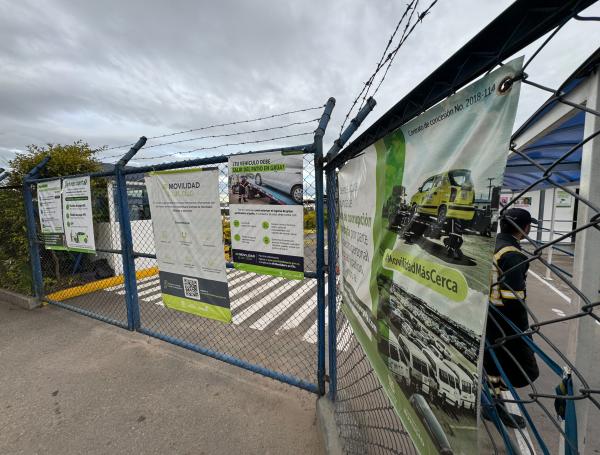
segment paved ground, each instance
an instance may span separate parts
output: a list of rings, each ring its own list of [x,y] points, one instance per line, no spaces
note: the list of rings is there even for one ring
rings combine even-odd
[[[237,453],[260,454],[304,454],[323,453],[316,427],[315,412],[315,396],[262,377],[139,334],[130,332],[51,306],[29,312],[0,302],[0,453],[5,454],[139,454],[212,454]]]
[[[139,280],[137,284],[142,327],[166,335],[171,336],[249,361],[312,383],[316,381],[317,306],[316,279],[289,280],[228,269],[230,300],[233,318],[232,324],[226,324],[165,308],[162,302],[158,275]],[[125,292],[123,284],[63,301],[67,304],[126,324]],[[344,334],[350,329],[343,326]]]
[[[147,328],[215,349],[292,375],[313,383],[315,378],[316,340],[316,280],[309,279],[302,282],[284,282],[280,279],[228,270],[233,318],[233,324],[227,326],[220,323],[168,310],[162,306],[158,282],[155,276],[138,282],[142,323]],[[558,280],[547,282],[542,278],[546,270],[538,264],[532,264],[528,285],[530,307],[540,320],[548,320],[574,312],[575,307],[567,301],[574,296],[569,288]],[[66,301],[66,303],[125,321],[124,286],[118,286],[83,297]],[[558,431],[542,408],[535,404],[529,404],[528,408],[537,427],[545,439],[552,454],[558,449]],[[568,331],[568,322],[561,322],[541,329],[561,350],[566,351]],[[541,365],[542,373],[536,384],[537,390],[552,394],[559,379],[545,367]],[[563,269],[571,271],[571,259],[556,254],[554,259]],[[537,336],[535,340],[561,364],[565,363]],[[521,435],[514,433],[515,439],[521,439],[520,444],[524,453],[529,453]],[[541,402],[553,414],[553,401],[546,399]],[[344,326],[342,338],[350,335],[349,327]],[[475,257],[476,248],[467,249],[466,254]],[[528,389],[521,389],[522,396],[527,396]]]

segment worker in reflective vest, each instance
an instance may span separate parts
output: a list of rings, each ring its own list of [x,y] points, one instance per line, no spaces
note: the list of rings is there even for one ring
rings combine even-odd
[[[500,232],[496,238],[495,253],[493,259],[493,285],[490,291],[490,303],[495,309],[489,308],[486,332],[486,340],[489,345],[497,344],[499,339],[527,331],[529,327],[527,304],[526,279],[529,266],[528,257],[521,248],[520,241],[529,234],[532,223],[537,224],[528,211],[517,208],[506,210],[500,222]],[[498,367],[498,363],[512,386],[517,388],[529,385],[540,375],[534,353],[520,336],[507,340],[493,349],[496,361],[488,351],[484,357],[484,366],[489,382],[493,387],[496,394],[507,389]],[[521,416],[509,414],[503,406],[496,406],[499,414],[505,424],[512,427],[525,427],[525,422]]]

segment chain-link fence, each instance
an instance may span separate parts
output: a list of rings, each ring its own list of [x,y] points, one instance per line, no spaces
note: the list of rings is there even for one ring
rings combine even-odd
[[[228,166],[226,161],[217,164],[219,171],[219,189],[222,211],[230,302],[233,320],[229,325],[181,312],[172,311],[163,306],[157,274],[151,275],[138,282],[137,290],[140,312],[140,331],[184,345],[191,345],[282,373],[307,383],[313,383],[317,369],[317,327],[316,236],[314,155],[307,153],[304,157],[304,186],[305,212],[304,261],[306,278],[302,280],[293,280],[241,271],[233,268],[230,255],[231,235],[229,220]],[[144,274],[156,268],[155,251],[151,214],[147,207],[148,200],[143,177],[139,174],[128,174],[128,198],[130,211],[136,270],[137,274]]]
[[[522,81],[522,98],[537,90],[547,91],[551,96],[512,138],[506,175],[500,199],[501,208],[496,226],[510,224],[522,239],[523,252],[520,259],[508,269],[499,267],[491,288],[515,296],[510,303],[527,313],[528,323],[516,324],[501,307],[490,302],[485,354],[487,367],[495,372],[484,371],[481,387],[481,412],[478,427],[479,453],[595,453],[600,447],[600,439],[594,429],[600,415],[599,359],[597,351],[600,320],[596,308],[600,303],[600,188],[597,177],[600,171],[600,99],[599,52],[594,53],[559,89],[546,87],[535,80],[531,63],[545,54],[541,51],[553,40],[560,39],[560,30],[570,21],[599,19],[578,16],[591,2],[546,2],[544,11],[532,3],[517,2],[415,89],[328,164],[328,194],[335,190],[335,169],[373,143],[473,80],[496,67],[548,32],[541,45],[529,51],[522,73],[516,78]],[[330,373],[339,434],[346,453],[417,453],[343,312],[329,312],[336,319],[335,356]],[[543,223],[528,233],[506,214],[513,207],[538,207],[538,215]],[[528,269],[527,294],[510,286],[510,275]],[[571,202],[567,220],[548,208],[557,205],[558,197]],[[525,350],[535,356],[540,376],[526,365],[522,355]],[[570,135],[555,137],[559,128]],[[514,378],[514,370],[521,374],[520,383]],[[330,265],[329,272],[335,274],[336,267]],[[342,304],[337,297],[337,310]]]
[[[231,251],[231,229],[229,215],[228,155],[224,154],[182,161],[137,167],[125,166],[147,141],[144,137],[110,170],[89,174],[92,206],[95,254],[75,251],[48,241],[49,237],[42,233],[38,213],[38,189],[54,178],[39,178],[39,172],[49,160],[43,161],[26,177],[25,200],[29,239],[34,248],[31,255],[35,292],[42,300],[119,326],[138,331],[314,392],[322,392],[324,380],[324,280],[323,185],[315,164],[322,151],[322,138],[335,102],[332,98],[326,105],[266,117],[267,119],[318,109],[323,111],[316,130],[308,133],[315,136],[312,144],[263,150],[259,152],[278,152],[285,150],[303,154],[303,180],[302,184],[304,243],[304,278],[300,280],[246,272],[234,268]],[[217,167],[219,171],[219,193],[224,244],[223,258],[226,263],[232,323],[228,324],[167,308],[163,302],[149,199],[145,179],[145,172]],[[290,195],[263,188],[261,183],[253,182],[247,195],[259,204],[279,204],[287,198],[297,197],[298,184]],[[315,119],[238,133],[205,136],[211,138],[253,133],[314,123]],[[226,146],[267,142],[308,134],[297,133],[276,138],[249,140]],[[188,141],[182,138],[174,142],[155,144],[148,148]],[[240,121],[214,127],[245,123]],[[70,223],[67,210],[64,223]],[[181,133],[155,136],[161,138]],[[191,151],[205,150],[201,147]]]
[[[259,118],[219,124],[154,136],[150,140],[168,138],[169,142],[151,144],[150,148],[202,140],[245,135],[306,125],[319,121],[315,130],[262,139],[246,139],[239,142],[205,146],[177,153],[182,155],[220,148],[270,142],[309,135],[314,136],[313,143],[289,147],[266,149],[259,152],[291,151],[303,154],[304,279],[298,280],[245,272],[234,268],[231,251],[231,227],[229,223],[229,178],[227,153],[182,161],[134,167],[126,164],[149,140],[143,136],[125,155],[108,156],[101,159],[122,158],[114,165],[102,164],[109,170],[75,176],[39,177],[52,156],[45,157],[26,177],[17,212],[26,215],[22,235],[25,245],[29,244],[34,294],[45,302],[63,307],[106,322],[150,335],[316,393],[323,391],[325,378],[324,297],[323,175],[319,158],[322,154],[322,139],[336,100],[330,99],[325,105],[291,111]],[[167,308],[163,303],[145,172],[177,169],[219,167],[219,193],[224,244],[223,258],[226,265],[232,323],[226,324]],[[95,253],[81,252],[56,243],[54,237],[42,232],[38,211],[38,190],[48,191],[49,181],[72,177],[89,178],[93,219]],[[322,111],[321,118],[235,132],[172,140],[172,136],[210,129],[281,118],[315,110]],[[254,193],[247,196],[260,204],[280,203],[287,198],[297,198],[299,186],[293,187],[290,195],[278,196],[255,182]],[[156,155],[136,158],[140,162],[162,158]],[[5,201],[14,190],[8,189],[0,195]],[[68,226],[70,221],[67,201],[64,224]]]
[[[32,194],[36,219],[36,236],[43,280],[44,298],[53,303],[122,327],[128,327],[127,309],[125,295],[122,285],[124,281],[120,227],[115,204],[116,187],[114,174],[90,177],[90,187],[94,229],[94,241],[96,248],[96,254],[73,251],[60,247],[56,248],[46,242],[40,228],[37,191],[37,185],[32,185]]]

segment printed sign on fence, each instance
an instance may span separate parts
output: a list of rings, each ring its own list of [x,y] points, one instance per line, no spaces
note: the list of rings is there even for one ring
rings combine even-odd
[[[571,207],[573,197],[566,191],[559,189],[557,189],[555,195],[555,199],[556,207]]]
[[[55,250],[67,250],[66,246],[63,222],[62,203],[62,195],[61,197],[62,188],[61,179],[42,182],[37,185],[37,192],[38,208],[41,231],[44,243],[46,249]]]
[[[95,247],[93,217],[91,198],[90,181],[90,176],[65,178],[62,183],[63,187],[62,194],[62,210],[65,238],[68,249],[72,251],[95,254]]]
[[[215,168],[206,168],[156,172],[146,175],[145,180],[148,193],[163,302],[167,308],[185,312],[225,322],[231,322],[232,318],[231,314],[225,265],[223,235],[219,196],[219,171]]]
[[[500,90],[503,81],[517,74],[523,59],[517,59],[475,82],[380,140],[343,166],[339,173],[340,239],[343,309],[383,386],[419,452],[430,454],[441,452],[459,454],[477,453],[477,408],[481,370],[482,337],[485,327],[495,238],[482,234],[491,232],[493,213],[475,206],[475,194],[492,194],[488,185],[501,186],[520,88],[517,82],[505,91]],[[491,199],[483,205],[494,207]]]
[[[303,196],[303,156],[301,152],[279,152],[255,153],[229,157],[229,196],[233,262],[236,269],[292,279],[304,279]]]

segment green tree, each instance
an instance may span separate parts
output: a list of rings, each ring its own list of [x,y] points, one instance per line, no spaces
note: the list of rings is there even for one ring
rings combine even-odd
[[[104,150],[104,147],[97,149],[93,149],[85,142],[79,140],[70,145],[52,144],[49,143],[45,146],[29,145],[24,153],[18,153],[14,159],[9,162],[11,168],[11,173],[8,179],[8,185],[22,185],[25,175],[35,166],[48,156],[50,156],[50,160],[40,174],[40,178],[51,177],[66,176],[76,174],[89,173],[99,171],[101,167],[100,163],[95,157],[96,154]]]
[[[0,265],[0,282],[2,287],[19,292],[30,293],[32,287],[28,251],[28,244],[25,223],[25,216],[22,192],[17,190],[0,190]],[[40,172],[40,177],[55,177],[94,172],[101,170],[101,165],[95,156],[105,148],[94,149],[81,140],[69,145],[49,144],[45,146],[29,145],[25,152],[17,154],[15,158],[9,162],[11,169],[10,176],[3,182],[7,186],[22,186],[25,175],[46,157],[50,155],[50,160],[46,167]],[[53,270],[55,279],[60,279],[61,273],[61,258],[53,251],[41,250],[41,254],[50,256],[53,263]],[[106,182],[94,181],[95,190],[106,193]]]
[[[314,230],[316,227],[316,211],[312,210],[306,210],[305,208],[304,215],[304,229],[307,230]]]

